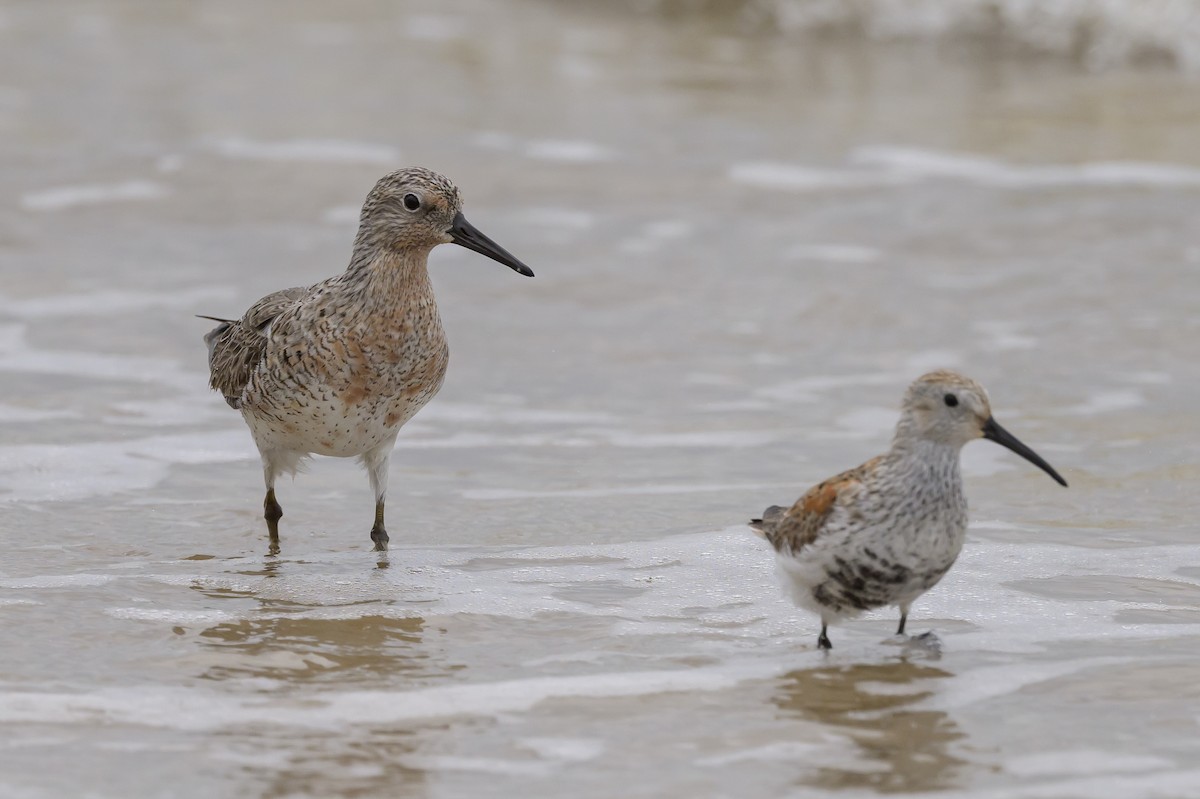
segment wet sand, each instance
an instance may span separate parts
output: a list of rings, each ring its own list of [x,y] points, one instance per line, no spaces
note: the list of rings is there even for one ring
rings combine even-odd
[[[948,46],[738,34],[721,14],[672,16],[544,2],[428,3],[142,5],[137,3],[17,5],[0,17],[0,651],[0,795],[9,796],[859,796],[1200,796],[1196,656],[1200,646],[1200,551],[1195,548],[1200,316],[1199,82],[1168,68],[1090,72],[1067,61]],[[283,554],[267,556],[258,459],[241,419],[207,388],[200,314],[233,315],[270,290],[317,281],[345,267],[360,201],[379,174],[410,162],[442,170],[459,183],[472,221],[536,270],[529,281],[460,248],[438,248],[430,266],[453,355],[443,392],[404,429],[393,458],[387,557],[370,552],[370,489],[354,462],[317,458],[307,474],[281,484]],[[838,627],[830,656],[815,651],[816,621],[782,599],[768,550],[741,523],[886,447],[903,387],[926,368],[957,367],[989,386],[997,418],[1064,472],[1070,490],[986,441],[964,450],[972,528],[960,563],[913,608],[909,627],[942,637],[941,657],[890,645],[893,611]]]

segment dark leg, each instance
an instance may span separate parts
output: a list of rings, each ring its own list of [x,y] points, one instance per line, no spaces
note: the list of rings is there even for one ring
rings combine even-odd
[[[264,502],[264,517],[267,523],[270,541],[273,547],[278,547],[279,537],[278,522],[283,514],[281,506],[277,502],[273,488],[267,490]]]
[[[389,537],[384,524],[384,504],[381,499],[376,505],[375,522],[370,534],[372,541],[374,542],[376,551],[387,551],[388,547]]]
[[[898,629],[896,635],[904,635],[906,626],[907,614],[907,610],[902,610]]]
[[[374,549],[381,552],[387,551],[389,539],[384,523],[384,507],[389,467],[389,455],[395,440],[391,440],[362,455],[362,462],[368,470],[371,484],[376,501],[375,521],[371,533],[371,538],[375,545]]]
[[[818,640],[818,649],[824,650],[828,650],[832,649],[832,645],[827,635],[827,624],[823,623],[821,631]]]

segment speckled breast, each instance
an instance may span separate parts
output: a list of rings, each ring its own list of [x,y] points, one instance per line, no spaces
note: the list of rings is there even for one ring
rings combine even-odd
[[[416,337],[408,330],[366,335],[354,330],[322,339],[320,344],[282,347],[270,354],[249,386],[243,412],[260,445],[340,457],[355,456],[393,439],[398,429],[439,391],[448,366],[448,348],[439,326]]]
[[[956,503],[938,513],[912,519],[875,534],[858,537],[840,553],[832,554],[824,563],[824,579],[813,585],[812,596],[817,604],[845,614],[891,605],[910,603],[938,583],[953,565],[961,550],[965,538],[966,520],[965,503]]]

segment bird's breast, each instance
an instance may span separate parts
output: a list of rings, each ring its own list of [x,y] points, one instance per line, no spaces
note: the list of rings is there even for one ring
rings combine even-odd
[[[424,319],[420,316],[376,321],[371,326],[338,324],[337,318],[319,317],[300,335],[272,346],[247,390],[243,409],[259,443],[332,456],[354,456],[392,439],[400,427],[437,393],[443,382],[449,359],[448,347],[437,314]]]

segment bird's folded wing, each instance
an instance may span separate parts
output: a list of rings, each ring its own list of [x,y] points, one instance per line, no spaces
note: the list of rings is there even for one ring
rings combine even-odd
[[[874,468],[881,458],[877,457],[814,486],[808,491],[792,506],[783,513],[764,514],[761,529],[777,551],[795,553],[817,540],[839,500],[843,501],[861,485],[863,476]]]
[[[232,407],[239,407],[241,396],[254,370],[262,360],[267,346],[269,329],[277,317],[310,293],[310,287],[296,287],[275,292],[264,297],[250,307],[240,320],[222,323],[205,337],[209,346],[210,386],[221,393]]]

